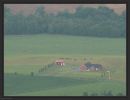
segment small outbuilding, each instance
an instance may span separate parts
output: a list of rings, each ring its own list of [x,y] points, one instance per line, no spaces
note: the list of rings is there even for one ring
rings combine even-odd
[[[59,59],[55,61],[56,66],[57,65],[64,66],[65,64],[63,59]]]
[[[104,67],[100,64],[93,64],[89,62],[80,66],[80,71],[101,71],[103,68]]]
[[[87,69],[85,65],[83,64],[81,65],[80,66],[80,71],[86,71]]]

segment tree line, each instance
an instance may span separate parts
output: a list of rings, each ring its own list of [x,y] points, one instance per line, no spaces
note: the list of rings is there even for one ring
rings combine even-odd
[[[4,33],[7,34],[15,34],[19,35],[32,34],[55,34],[78,35],[87,36],[106,37],[125,37],[126,35],[126,11],[123,11],[121,15],[120,15],[116,13],[111,9],[106,7],[100,7],[96,8],[86,7],[78,7],[74,13],[70,13],[67,11],[58,12],[57,14],[49,13],[46,12],[43,6],[38,6],[35,12],[27,16],[22,13],[22,12],[15,14],[13,14],[11,10],[9,8],[5,7],[4,10]]]

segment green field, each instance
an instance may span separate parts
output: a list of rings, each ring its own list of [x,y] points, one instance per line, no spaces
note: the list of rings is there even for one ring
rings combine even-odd
[[[11,95],[18,96],[82,96],[86,91],[90,96],[94,93],[103,96],[104,91],[111,91],[113,95],[117,95],[119,92],[126,96],[126,38],[105,38],[87,37],[77,36],[57,35],[53,35],[41,34],[39,35],[5,35],[4,42],[4,71],[5,75],[4,86],[4,95],[7,96]],[[101,78],[102,72],[85,72],[75,71],[74,68],[78,68],[82,64],[88,62],[88,61],[94,63],[102,64],[105,69],[111,71],[111,80],[108,80],[108,73],[103,77]],[[59,58],[65,58],[65,66],[62,68],[57,67],[59,66],[54,65],[48,68],[43,72],[39,73],[39,69],[43,68],[57,60]],[[33,72],[35,76],[31,76],[31,72]]]

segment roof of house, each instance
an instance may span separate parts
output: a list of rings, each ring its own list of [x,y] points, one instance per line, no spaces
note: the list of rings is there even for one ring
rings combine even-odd
[[[102,65],[100,64],[86,64],[86,67],[91,68],[89,67],[101,68],[102,68]]]

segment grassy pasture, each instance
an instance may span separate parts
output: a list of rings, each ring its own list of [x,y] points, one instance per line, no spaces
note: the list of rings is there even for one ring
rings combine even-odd
[[[58,68],[56,67],[48,69],[46,72],[49,72],[51,74],[55,73],[59,75],[72,76],[77,76],[75,77],[82,76],[84,77],[84,73],[83,73],[81,72],[74,72],[71,67],[77,67],[81,66],[79,65],[88,61],[90,61],[94,63],[99,63],[103,65],[104,67],[112,72],[112,77],[113,79],[124,80],[125,82],[125,77],[126,71],[124,70],[126,70],[124,66],[126,66],[125,61],[125,57],[121,56],[111,57],[110,56],[106,57],[101,56],[98,57],[94,56],[96,57],[91,57],[91,60],[83,60],[83,57],[76,58],[78,59],[77,61],[69,60],[65,60],[66,64],[66,66],[62,72],[60,70],[58,66]],[[37,74],[39,69],[40,69],[46,65],[55,61],[55,59],[62,57],[63,56],[52,56],[52,59],[51,57],[41,56],[31,57],[33,58],[32,60],[30,56],[25,55],[27,56],[23,57],[16,57],[5,60],[5,67],[4,69],[5,73],[12,73],[17,72],[23,74],[30,74],[30,72],[33,72]],[[88,74],[89,73],[85,73],[86,74]],[[96,73],[91,73],[94,74]]]
[[[27,36],[21,35],[15,35],[17,36],[11,35],[13,36],[5,36],[5,42],[4,40],[5,46],[4,48],[5,56],[16,55],[36,55],[34,54],[39,55],[56,55],[78,55],[82,56],[83,55],[87,56],[98,55],[118,55],[116,56],[123,55],[124,57],[125,51],[125,44],[126,40],[121,38],[103,38],[89,37],[75,36],[57,35],[25,35]]]
[[[4,95],[24,96],[42,96],[40,95],[47,96],[71,96],[75,95],[80,96],[84,94],[82,93],[87,91],[90,94],[94,92],[99,93],[97,94],[102,95],[101,93],[105,92],[103,91],[107,91],[111,90],[113,93],[115,95],[120,92],[123,93],[121,92],[125,93],[125,83],[119,81],[115,81],[111,80],[112,81],[100,79],[86,79],[86,80],[71,78],[64,77],[48,76],[33,76],[33,77],[25,75],[18,75],[16,76],[12,74],[6,74],[5,77],[5,88]]]
[[[69,95],[81,95],[85,92],[89,91],[89,95],[93,92],[97,91],[100,96],[103,91],[111,90],[115,95],[119,92],[125,94],[126,66],[126,59],[125,55],[126,51],[126,43],[125,45],[126,40],[122,38],[105,38],[87,37],[77,36],[55,35],[25,35],[27,36],[21,35],[6,35],[4,41],[4,66],[5,80],[4,85],[5,95],[26,95],[37,96],[37,95],[41,96],[56,95],[60,96]],[[89,61],[95,63],[102,64],[106,69],[111,71],[112,81],[108,80],[107,74],[102,80],[101,77],[101,72],[78,72],[73,70],[73,68],[78,68],[81,64]],[[65,58],[65,63],[66,63],[65,67],[61,70],[56,66],[49,68],[47,68],[45,72],[39,73],[38,74],[38,70],[44,67],[49,64],[53,63],[57,58]],[[34,72],[34,76],[32,78],[30,75],[31,72]],[[19,75],[13,75],[16,71]]]

